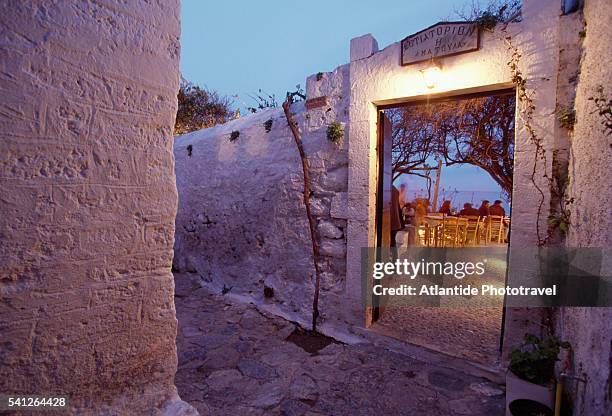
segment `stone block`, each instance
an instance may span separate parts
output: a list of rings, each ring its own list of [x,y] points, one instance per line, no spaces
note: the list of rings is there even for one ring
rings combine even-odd
[[[367,34],[351,39],[350,44],[350,61],[352,62],[369,57],[378,51],[378,45],[376,40],[371,34]]]
[[[338,227],[332,223],[328,221],[322,221],[317,225],[317,230],[320,236],[333,239],[338,239],[343,237],[343,230]]]
[[[337,258],[344,258],[346,251],[346,243],[342,240],[322,240],[320,248],[321,255]]]
[[[331,205],[330,214],[332,218],[344,219],[348,219],[348,196],[347,192],[338,192],[332,197],[331,201]]]

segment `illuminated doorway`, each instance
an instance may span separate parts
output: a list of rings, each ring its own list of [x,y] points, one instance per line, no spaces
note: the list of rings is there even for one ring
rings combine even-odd
[[[514,89],[460,96],[379,107],[377,212],[376,217],[377,246],[449,248],[472,253],[476,249],[502,250],[504,262],[498,262],[499,273],[506,274],[505,255],[509,240],[514,160],[515,116],[516,106]],[[504,307],[388,307],[386,299],[376,299],[373,312],[374,330],[410,343],[486,365],[496,365],[499,360],[504,319]]]

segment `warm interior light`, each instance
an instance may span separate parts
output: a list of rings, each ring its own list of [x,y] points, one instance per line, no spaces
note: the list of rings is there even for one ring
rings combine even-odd
[[[440,78],[441,70],[439,66],[434,63],[433,62],[430,66],[420,71],[423,77],[426,87],[430,89],[435,87],[437,85]]]

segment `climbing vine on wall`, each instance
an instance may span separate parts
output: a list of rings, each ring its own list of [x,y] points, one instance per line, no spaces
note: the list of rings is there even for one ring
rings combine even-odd
[[[515,44],[513,38],[508,29],[510,23],[520,18],[521,8],[521,2],[513,0],[506,1],[493,1],[483,10],[473,9],[469,18],[462,16],[468,20],[476,22],[481,30],[493,32],[499,25],[499,32],[510,54],[507,64],[510,70],[512,83],[516,86],[518,114],[529,140],[534,147],[533,161],[530,179],[539,196],[537,206],[536,229],[536,236],[538,245],[543,246],[549,243],[557,231],[565,234],[569,228],[571,212],[569,206],[574,200],[566,197],[567,182],[567,165],[560,166],[553,154],[553,164],[552,175],[547,172],[548,157],[542,137],[538,135],[533,125],[535,109],[534,100],[534,91],[527,88],[527,80],[520,67],[522,55],[521,51]],[[546,199],[546,194],[538,177],[539,173],[545,181],[551,194],[558,202],[558,206],[551,206],[549,212],[546,233],[542,230],[540,225]],[[568,110],[564,116],[560,116],[560,123],[568,128],[573,126],[574,121],[573,110]]]
[[[612,98],[605,95],[603,86],[599,85],[596,90],[597,95],[588,98],[589,101],[593,101],[596,109],[591,113],[598,113],[602,120],[601,122],[604,127],[604,131],[608,136],[612,134]],[[609,146],[612,147],[612,142]]]
[[[530,179],[539,195],[536,224],[536,234],[538,241],[538,245],[545,245],[547,238],[543,238],[540,228],[540,221],[545,201],[545,194],[543,190],[536,179],[538,171],[538,165],[541,161],[544,167],[544,171],[542,175],[549,183],[552,183],[551,179],[546,171],[547,161],[547,155],[543,143],[542,138],[538,136],[533,126],[533,119],[535,108],[532,95],[527,88],[527,82],[520,68],[520,60],[522,56],[521,52],[513,42],[513,38],[507,31],[508,25],[506,24],[501,27],[504,40],[510,53],[510,58],[507,64],[510,69],[512,81],[516,87],[518,102],[518,114],[531,143],[534,145],[535,149],[531,174]]]

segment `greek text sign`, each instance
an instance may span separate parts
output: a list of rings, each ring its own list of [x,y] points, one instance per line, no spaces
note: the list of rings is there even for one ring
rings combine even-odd
[[[442,22],[436,24],[413,35],[406,37],[401,43],[401,65],[407,65],[428,60],[433,58],[474,51],[479,48],[479,31],[476,23],[464,22]]]

